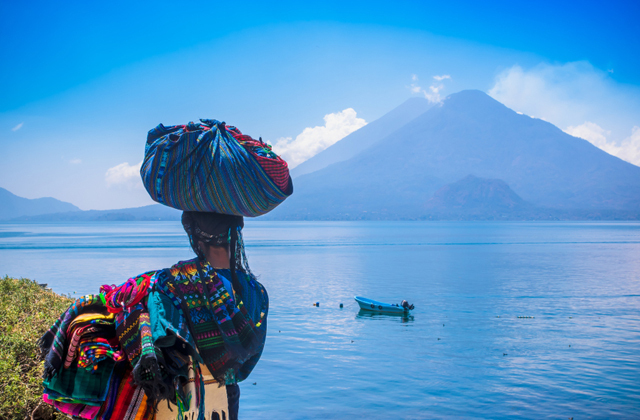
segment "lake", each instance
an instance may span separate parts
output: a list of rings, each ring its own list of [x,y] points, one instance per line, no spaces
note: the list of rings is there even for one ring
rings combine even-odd
[[[248,380],[241,384],[240,417],[246,419],[309,419],[554,418],[640,418],[640,222],[265,222],[248,220],[244,231],[250,265],[270,294],[269,332],[263,357]],[[33,278],[59,292],[77,296],[98,291],[100,284],[121,283],[134,274],[164,267],[193,256],[179,222],[105,222],[61,224],[0,224],[0,275]],[[417,306],[409,318],[361,313],[353,299],[355,294],[393,303],[406,299]]]

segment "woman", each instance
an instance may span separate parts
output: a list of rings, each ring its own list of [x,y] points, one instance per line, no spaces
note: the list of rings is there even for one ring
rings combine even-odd
[[[260,358],[265,343],[268,306],[268,296],[263,286],[256,281],[247,264],[241,233],[243,217],[201,212],[184,212],[181,220],[197,258],[177,264],[159,275],[156,284],[157,292],[175,296],[172,303],[174,307],[180,307],[195,343],[196,358],[200,358],[204,388],[203,408],[205,419],[215,418],[215,413],[219,413],[221,418],[237,419],[240,393],[238,382],[246,379]],[[171,412],[162,405],[156,417],[160,420],[175,418],[177,411]],[[196,381],[197,367],[183,385],[193,388]],[[156,342],[164,338],[161,333],[153,335]],[[199,411],[194,407],[184,414]],[[152,318],[152,328],[155,322]],[[222,334],[210,335],[218,332]]]
[[[178,209],[199,211],[183,211],[182,222],[197,258],[180,262],[169,268],[142,274],[118,286],[103,286],[98,295],[87,295],[75,301],[39,341],[44,357],[44,400],[63,412],[79,418],[110,420],[188,419],[192,420],[237,419],[240,393],[238,383],[247,378],[260,358],[265,343],[268,297],[265,289],[255,278],[248,267],[242,237],[243,217],[264,215],[291,195],[293,187],[286,162],[272,152],[270,146],[216,120],[201,120],[201,123],[166,127],[161,124],[149,132],[141,174],[146,188],[154,200]]]

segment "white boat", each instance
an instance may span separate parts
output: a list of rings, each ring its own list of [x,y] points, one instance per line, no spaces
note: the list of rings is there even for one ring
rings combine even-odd
[[[362,297],[356,296],[354,298],[362,310],[384,313],[402,314],[406,314],[410,312],[410,310],[396,304],[391,304],[385,303]]]

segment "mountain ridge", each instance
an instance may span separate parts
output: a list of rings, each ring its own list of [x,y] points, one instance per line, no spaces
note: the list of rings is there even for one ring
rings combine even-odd
[[[115,221],[177,221],[181,219],[182,211],[160,204],[154,204],[140,207],[109,210],[93,210],[65,212],[52,213],[18,217],[8,220],[12,222],[60,222]]]
[[[640,209],[640,168],[610,155],[584,140],[571,136],[547,122],[517,113],[480,91],[463,91],[447,97],[442,104],[433,107],[392,133],[348,160],[335,163],[320,170],[296,177],[296,193],[266,218],[270,219],[321,218],[371,218],[372,214],[382,218],[421,218],[423,205],[440,188],[471,174],[481,178],[502,180],[520,197],[538,207],[585,214],[601,211],[636,214]]]
[[[333,145],[292,169],[291,174],[293,178],[322,169],[332,164],[347,160],[371,146],[431,108],[434,105],[424,98],[415,97],[409,99],[384,115],[352,133]]]
[[[70,203],[66,202],[50,197],[46,197],[34,199],[29,199],[15,195],[6,189],[0,187],[0,220],[7,220],[21,216],[32,216],[42,214],[57,212],[76,211],[81,211],[78,207]]]

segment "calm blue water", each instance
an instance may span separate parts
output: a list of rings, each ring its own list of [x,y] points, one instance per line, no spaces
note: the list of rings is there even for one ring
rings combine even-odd
[[[251,266],[271,295],[269,334],[264,355],[251,377],[242,385],[241,416],[245,419],[301,419],[554,418],[640,418],[640,223],[373,222],[248,222],[244,234]],[[131,275],[169,265],[192,256],[179,222],[127,222],[74,224],[0,224],[0,275],[31,277],[59,292],[82,294],[96,291],[102,283],[121,283]],[[417,306],[410,318],[360,314],[353,299],[354,294],[391,302],[408,299]]]

